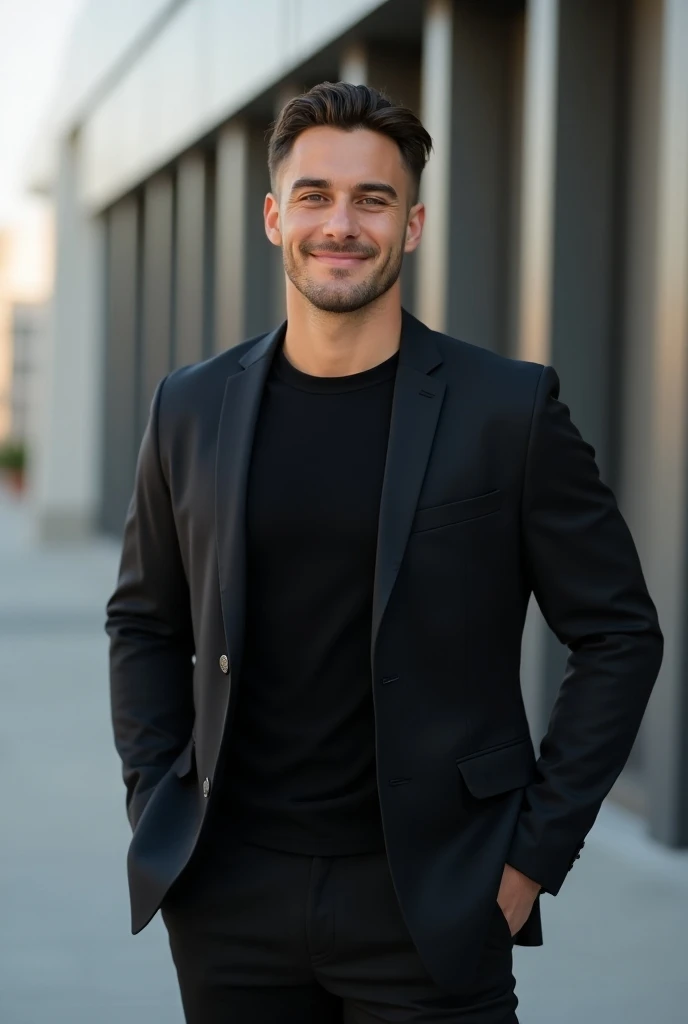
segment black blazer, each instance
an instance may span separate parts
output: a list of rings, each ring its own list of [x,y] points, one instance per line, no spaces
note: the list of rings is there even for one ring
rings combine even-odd
[[[610,490],[600,481],[593,448],[582,440],[559,396],[559,380],[553,368],[509,359],[431,331],[405,312],[379,521],[370,652],[375,713],[378,784],[388,858],[399,903],[418,951],[438,985],[458,991],[475,965],[492,916],[505,861],[557,894],[602,804],[629,754],[662,659],[662,635],[631,537]],[[237,687],[241,686],[245,577],[244,524],[247,472],[261,393],[272,355],[284,336],[285,325],[202,363],[172,372],[155,390],[126,524],[119,580],[106,610],[111,646],[112,715],[134,833],[128,857],[133,932],[146,926],[193,851],[209,807],[221,744],[230,744]],[[553,632],[570,649],[567,671],[537,760],[529,734],[519,679],[522,631],[531,590]],[[515,942],[541,944],[539,899]]]

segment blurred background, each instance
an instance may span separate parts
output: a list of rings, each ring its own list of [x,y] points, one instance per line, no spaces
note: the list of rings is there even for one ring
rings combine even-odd
[[[562,395],[630,524],[666,637],[665,663],[635,748],[560,896],[543,900],[546,947],[514,953],[523,1023],[688,1021],[685,937],[688,920],[688,674],[686,660],[688,497],[688,0],[118,0],[0,0],[0,701],[0,762],[6,768],[0,849],[0,1020],[4,1024],[182,1021],[164,933],[157,921],[137,940],[129,936],[124,864],[129,831],[109,722],[104,605],[113,585],[137,452],[155,383],[172,368],[207,357],[275,325],[285,317],[280,255],[263,236],[262,201],[268,186],[265,131],[285,101],[321,80],[341,80],[378,86],[419,114],[435,141],[422,190],[429,210],[423,242],[402,272],[405,306],[431,326],[509,356],[553,364],[562,379]],[[535,740],[543,735],[567,657],[532,604],[524,641],[522,680]]]

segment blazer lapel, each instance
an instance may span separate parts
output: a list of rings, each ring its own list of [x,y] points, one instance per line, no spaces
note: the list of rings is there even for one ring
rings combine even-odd
[[[373,660],[379,627],[401,564],[432,446],[445,389],[445,381],[428,373],[443,361],[431,331],[404,310],[399,361],[395,386],[380,509],[373,596],[371,655]]]
[[[286,322],[251,347],[239,361],[242,368],[227,379],[219,423],[216,460],[215,501],[217,554],[222,613],[233,682],[238,678],[243,653],[246,577],[246,501],[248,474],[255,430],[264,385],[274,353],[283,340],[286,329]]]

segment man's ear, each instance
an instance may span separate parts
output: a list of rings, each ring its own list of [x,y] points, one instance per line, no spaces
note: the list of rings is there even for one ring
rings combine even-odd
[[[266,234],[270,242],[274,245],[278,247],[282,245],[282,236],[280,228],[280,222],[279,205],[276,196],[272,193],[267,193],[264,204],[264,222]]]
[[[413,252],[418,246],[421,239],[425,217],[425,207],[423,203],[417,203],[410,209],[407,225],[404,250],[405,253]]]

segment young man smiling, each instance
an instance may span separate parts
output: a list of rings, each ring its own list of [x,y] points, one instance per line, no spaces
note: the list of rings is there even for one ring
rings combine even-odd
[[[662,636],[630,534],[586,444],[570,420],[553,368],[504,358],[429,330],[401,308],[399,277],[404,255],[420,244],[425,214],[417,190],[432,141],[416,117],[369,87],[325,83],[288,102],[274,127],[268,151],[273,190],[265,200],[265,232],[284,255],[288,320],[274,331],[165,378],[154,396],[125,531],[120,578],[108,606],[113,720],[134,834],[128,858],[134,932],[163,907],[187,1020],[196,1024],[310,1024],[382,1022],[513,1024],[517,1021],[511,945],[541,943],[539,891],[557,894],[634,742],[662,657]],[[552,719],[535,758],[519,683],[521,636],[531,592],[570,656]]]

